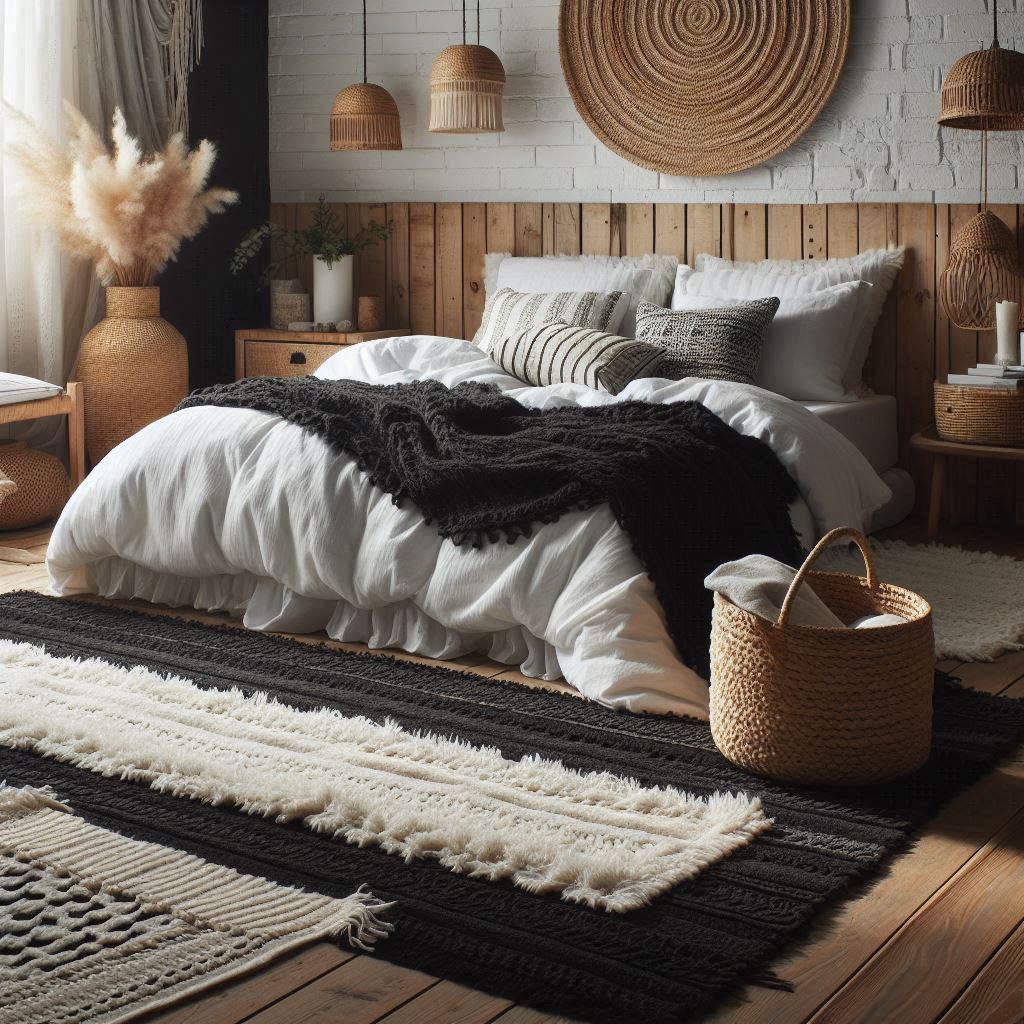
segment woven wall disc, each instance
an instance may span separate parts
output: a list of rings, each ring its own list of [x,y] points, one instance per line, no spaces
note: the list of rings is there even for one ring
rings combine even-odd
[[[684,175],[721,175],[757,165],[787,148],[810,126],[833,92],[847,53],[851,18],[849,0],[561,0],[559,29],[561,60],[569,91],[583,119],[606,146],[634,163],[663,172]]]

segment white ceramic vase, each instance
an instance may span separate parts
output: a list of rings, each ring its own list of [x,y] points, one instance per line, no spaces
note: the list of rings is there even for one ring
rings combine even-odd
[[[353,256],[347,255],[333,261],[329,267],[319,256],[314,259],[313,317],[317,323],[337,323],[353,320]]]

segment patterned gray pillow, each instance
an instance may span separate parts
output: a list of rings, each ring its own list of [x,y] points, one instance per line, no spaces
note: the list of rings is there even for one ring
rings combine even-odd
[[[607,334],[594,329],[557,322],[534,326],[499,342],[491,352],[491,356],[505,371],[529,384],[541,386],[557,383],[576,383],[617,394],[632,380],[653,375],[663,354],[662,348],[644,342]]]
[[[637,338],[662,347],[666,350],[658,371],[659,375],[671,379],[680,379],[690,376],[754,384],[766,332],[780,305],[779,297],[767,297],[741,303],[731,307],[692,311],[667,310],[648,302],[640,302],[637,312]]]

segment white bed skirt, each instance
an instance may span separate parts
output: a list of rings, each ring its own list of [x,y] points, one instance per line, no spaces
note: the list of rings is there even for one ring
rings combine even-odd
[[[466,634],[443,626],[408,600],[369,610],[357,608],[340,596],[332,600],[317,600],[297,593],[275,580],[246,573],[193,578],[153,571],[115,557],[107,557],[79,570],[63,589],[63,593],[96,593],[111,599],[138,599],[167,606],[227,612],[251,629],[303,634],[322,631],[335,640],[364,644],[373,649],[394,648],[437,659],[451,659],[474,653],[516,668],[529,677],[556,680],[564,676],[554,647],[520,627],[492,633]]]

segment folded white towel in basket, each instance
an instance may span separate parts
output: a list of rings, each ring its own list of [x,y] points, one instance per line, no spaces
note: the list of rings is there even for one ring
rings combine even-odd
[[[772,622],[777,621],[787,592],[798,570],[769,556],[755,554],[718,566],[704,581],[707,588],[720,594],[736,606]],[[846,623],[837,617],[805,581],[797,593],[788,619],[793,624],[839,628],[848,628]],[[897,624],[907,621],[899,615],[884,614],[863,617],[850,624],[849,628],[870,628]]]

